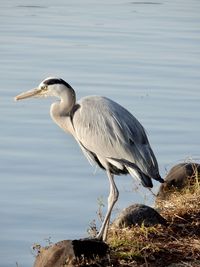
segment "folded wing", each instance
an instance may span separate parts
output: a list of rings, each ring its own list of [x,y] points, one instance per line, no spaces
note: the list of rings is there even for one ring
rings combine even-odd
[[[76,135],[75,137],[90,162],[97,162],[102,167],[106,169],[110,166],[113,166],[113,174],[115,169],[122,173],[128,172],[132,175],[141,179],[144,186],[152,187],[151,178],[161,181],[158,169],[158,165],[155,157],[150,145],[144,129],[137,119],[123,107],[109,99],[97,96],[90,96],[92,97],[83,98],[79,103],[80,107],[74,114],[72,120]]]

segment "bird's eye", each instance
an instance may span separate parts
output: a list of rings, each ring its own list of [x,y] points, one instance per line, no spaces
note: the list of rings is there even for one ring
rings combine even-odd
[[[46,85],[44,85],[40,88],[43,90],[47,90],[48,88],[48,86]]]

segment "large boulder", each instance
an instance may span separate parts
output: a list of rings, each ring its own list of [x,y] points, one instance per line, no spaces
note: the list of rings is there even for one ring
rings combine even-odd
[[[107,257],[109,248],[107,244],[103,242],[96,239],[82,239],[78,240],[64,240],[45,248],[40,248],[33,267],[64,267],[85,266],[102,266],[101,261]]]

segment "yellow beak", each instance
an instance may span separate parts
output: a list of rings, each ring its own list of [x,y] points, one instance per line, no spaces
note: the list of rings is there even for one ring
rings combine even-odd
[[[16,101],[32,97],[38,97],[42,95],[42,92],[43,90],[39,88],[35,88],[26,92],[24,92],[18,95],[14,98],[15,100]]]

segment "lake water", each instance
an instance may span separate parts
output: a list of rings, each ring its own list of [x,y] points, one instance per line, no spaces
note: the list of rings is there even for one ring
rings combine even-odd
[[[85,0],[29,1],[21,0],[0,2],[0,122],[1,128],[0,137],[0,267],[9,267],[13,266],[28,267],[32,266],[34,259],[31,249],[33,243],[47,244],[45,239],[51,238],[52,242],[67,239],[81,238],[87,236],[87,227],[94,218],[99,225],[96,213],[98,206],[98,198],[102,198],[106,206],[108,190],[108,181],[105,173],[90,166],[71,136],[66,135],[54,124],[49,115],[49,109],[52,99],[33,99],[17,103],[12,99],[17,94],[36,86],[45,78],[52,75],[62,77],[74,87],[77,93],[77,98],[91,94],[105,95],[122,104],[136,116],[147,130],[151,144],[159,163],[161,175],[165,176],[166,172],[173,165],[189,159],[200,161],[200,122],[200,4],[200,0],[150,1],[135,1],[113,0],[107,1]],[[116,178],[120,193],[120,198],[116,206],[117,210],[126,207],[132,203],[153,203],[152,197],[147,190],[140,188],[135,192],[135,186],[130,176]],[[160,184],[154,183],[156,192]]]

